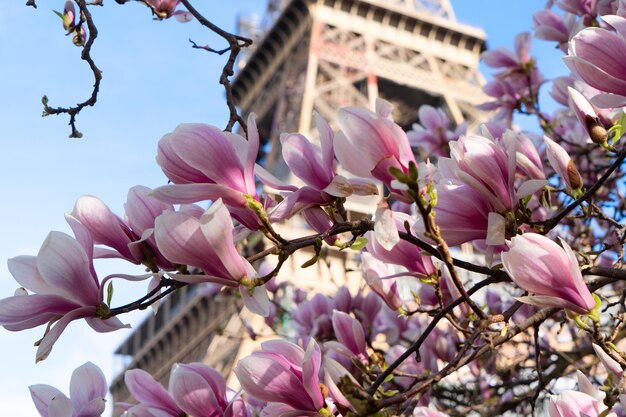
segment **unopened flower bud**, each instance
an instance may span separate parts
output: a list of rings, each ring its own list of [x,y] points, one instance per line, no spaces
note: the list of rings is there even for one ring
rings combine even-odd
[[[73,42],[75,46],[84,46],[86,39],[86,33],[85,28],[81,26],[82,27],[78,28],[74,31]]]
[[[608,136],[607,130],[604,127],[597,119],[593,119],[589,117],[586,118],[587,129],[590,137],[593,142],[597,144],[603,144],[607,142]]]
[[[580,189],[583,185],[583,181],[581,176],[573,160],[570,160],[567,166],[567,173],[570,185],[572,189]]]
[[[71,0],[67,0],[64,7],[64,12],[62,16],[61,15],[63,22],[63,26],[66,31],[70,32],[74,26],[75,22],[75,8],[73,3]]]
[[[594,108],[584,96],[579,92],[568,86],[568,91],[570,98],[570,106],[578,119],[586,128],[590,138],[595,144],[606,144],[608,137],[607,132],[603,125],[600,121]]]

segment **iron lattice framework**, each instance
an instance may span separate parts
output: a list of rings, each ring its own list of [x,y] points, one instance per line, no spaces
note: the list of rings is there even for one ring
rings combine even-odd
[[[457,22],[448,0],[294,0],[273,5],[274,20],[264,37],[258,40],[256,49],[245,58],[245,63],[234,83],[234,98],[244,114],[251,112],[257,113],[261,133],[271,144],[266,163],[276,175],[284,178],[288,171],[279,163],[280,147],[276,139],[281,132],[310,133],[313,109],[332,122],[339,107],[346,106],[363,106],[372,108],[378,96],[395,104],[394,119],[406,129],[417,120],[417,108],[424,103],[444,107],[455,123],[467,122],[471,127],[484,117],[475,106],[487,100],[482,90],[483,79],[478,70],[479,55],[485,45],[484,31]]]

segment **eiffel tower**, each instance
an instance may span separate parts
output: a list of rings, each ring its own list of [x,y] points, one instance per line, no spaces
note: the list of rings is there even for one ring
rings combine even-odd
[[[361,106],[373,108],[376,98],[380,97],[394,104],[394,120],[407,129],[417,120],[417,109],[422,103],[444,108],[455,123],[467,122],[470,127],[480,121],[481,113],[474,107],[486,100],[481,88],[483,80],[478,70],[479,54],[485,47],[484,31],[457,22],[449,0],[269,0],[264,19],[239,17],[240,34],[255,38],[255,47],[238,60],[239,71],[233,83],[233,98],[243,114],[256,113],[260,136],[265,142],[264,166],[284,180],[289,176],[287,168],[281,161],[279,135],[284,132],[300,132],[312,138],[311,123],[313,109],[333,124],[336,112],[341,106]],[[123,383],[123,370],[137,368],[145,369],[166,386],[171,366],[176,362],[204,361],[227,376],[235,361],[252,350],[252,344],[246,342],[244,327],[234,300],[215,299],[198,294],[193,286],[188,286],[165,299],[156,315],[149,316],[116,351],[120,373],[110,386],[115,401],[132,402]],[[280,273],[315,285],[317,291],[331,293],[335,283],[358,283],[361,279],[355,259],[345,252],[331,251],[325,264],[321,262],[303,271],[299,266],[311,257],[311,253],[298,254],[287,261]],[[375,202],[371,199],[348,209],[357,214]],[[295,232],[292,224],[280,230],[287,238]],[[228,385],[235,388],[236,381],[231,379]]]

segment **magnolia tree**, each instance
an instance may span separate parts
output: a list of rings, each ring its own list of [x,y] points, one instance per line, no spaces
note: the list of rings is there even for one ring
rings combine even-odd
[[[193,44],[210,52],[231,54],[220,80],[225,88],[230,117],[225,130],[204,124],[182,124],[159,141],[156,160],[170,182],[154,190],[139,185],[130,189],[122,218],[96,197],[80,197],[66,218],[74,235],[52,231],[36,256],[18,256],[7,263],[19,287],[14,296],[0,300],[0,322],[9,332],[45,326],[36,354],[37,361],[45,360],[69,323],[83,318],[96,332],[109,332],[125,327],[119,316],[126,312],[147,307],[188,284],[210,285],[241,300],[247,309],[262,316],[276,336],[262,343],[259,350],[240,360],[233,369],[242,390],[229,390],[221,373],[201,363],[175,364],[166,389],[140,368],[126,371],[125,382],[136,403],[120,405],[129,417],[363,416],[530,415],[537,407],[553,417],[626,416],[624,321],[626,317],[626,272],[623,268],[626,235],[623,132],[626,96],[626,1],[554,0],[533,16],[535,37],[555,44],[571,72],[553,80],[544,79],[530,50],[531,34],[517,35],[514,50],[501,48],[483,53],[484,63],[497,71],[484,90],[492,100],[482,106],[492,116],[474,132],[452,127],[444,111],[424,105],[419,110],[419,122],[407,133],[393,121],[391,104],[378,100],[375,111],[351,107],[338,110],[336,131],[316,114],[318,141],[287,131],[281,137],[283,160],[301,186],[279,180],[257,163],[261,143],[253,114],[244,122],[232,102],[230,79],[237,54],[252,41],[217,28],[186,1],[166,0],[144,0],[157,19],[195,20],[224,37],[229,46],[220,52]],[[315,252],[309,266],[324,256],[323,246],[359,254],[363,282],[357,293],[341,287],[331,297],[273,282],[287,259],[303,248]],[[69,397],[55,388],[41,384],[29,387],[37,410],[44,417],[101,416],[107,384],[100,369],[88,362],[73,372]],[[79,136],[75,116],[96,101],[101,75],[89,53],[98,32],[85,0],[68,1],[59,16],[96,78],[92,96],[74,108],[50,107],[44,97],[44,114],[69,114],[72,136]],[[114,305],[111,282],[115,279],[149,280],[149,292],[124,307]],[[93,259],[114,257],[145,267],[145,274],[98,276]],[[349,221],[344,204],[355,195],[379,195],[379,207],[362,220]],[[286,240],[273,226],[301,215],[311,228],[308,235]],[[511,123],[518,112],[538,119],[542,132],[522,132]],[[559,109],[552,113],[541,110],[538,97],[541,88],[548,88]],[[262,251],[248,251],[261,235],[268,243]],[[472,247],[472,261],[462,260],[459,246]],[[230,132],[239,123],[241,134]]]

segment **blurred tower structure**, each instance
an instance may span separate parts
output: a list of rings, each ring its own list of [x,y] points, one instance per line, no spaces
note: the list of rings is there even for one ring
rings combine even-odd
[[[394,105],[394,120],[407,129],[417,120],[417,108],[424,103],[443,107],[455,123],[467,122],[471,126],[479,121],[481,114],[474,106],[486,100],[481,87],[483,81],[478,69],[479,54],[485,47],[484,31],[457,22],[449,0],[269,0],[264,17],[240,16],[238,25],[240,34],[254,38],[255,46],[240,57],[237,75],[233,83],[233,96],[243,114],[256,113],[260,136],[264,142],[264,165],[279,178],[288,179],[288,170],[282,162],[279,135],[283,132],[300,132],[314,140],[316,132],[311,132],[312,113],[314,109],[333,124],[336,112],[341,106],[363,106],[373,109],[376,98],[381,97]],[[226,376],[237,358],[249,353],[253,346],[244,335],[245,331],[237,303],[233,299],[208,297],[198,293],[196,287],[188,286],[166,298],[156,314],[147,318],[117,350],[120,373],[110,386],[115,402],[132,402],[123,383],[123,370],[135,368],[145,369],[166,386],[171,366],[176,362],[202,361],[216,368]],[[330,249],[326,260],[304,270],[299,267],[312,256],[312,252],[297,253],[284,264],[278,278],[297,282],[300,287],[330,294],[338,285],[358,286],[361,278],[355,258],[348,253]],[[362,198],[346,208],[357,217],[376,204],[378,198]],[[305,232],[306,224],[296,222],[277,228],[286,238]]]

